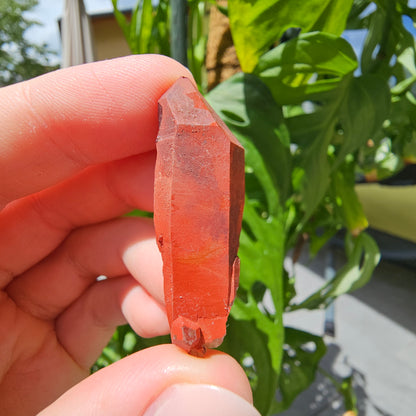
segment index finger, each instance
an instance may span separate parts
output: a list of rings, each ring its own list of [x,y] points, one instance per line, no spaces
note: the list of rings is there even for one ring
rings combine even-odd
[[[90,165],[116,160],[154,149],[158,126],[157,100],[180,76],[192,77],[187,69],[172,59],[157,55],[134,55],[132,56],[73,67],[50,73],[32,80],[0,89],[0,208],[13,200],[56,184]]]

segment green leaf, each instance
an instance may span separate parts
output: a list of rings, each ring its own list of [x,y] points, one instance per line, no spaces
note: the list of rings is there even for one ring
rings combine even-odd
[[[203,1],[190,1],[188,5],[188,64],[189,68],[192,73],[199,88],[202,89],[205,87],[205,81],[204,77],[205,65],[206,47],[208,38],[206,24],[206,12],[207,14],[206,3]]]
[[[309,100],[310,113],[291,116],[286,120],[293,142],[300,146],[295,163],[299,166],[301,190],[300,190],[304,212],[303,218],[299,223],[297,229],[301,230],[324,196],[329,185],[331,168],[328,159],[328,147],[333,139],[343,103],[343,96],[347,93],[353,72],[357,66],[355,55],[349,43],[343,39],[333,35],[317,32],[303,35],[277,47],[262,57],[255,71],[259,76],[269,87],[276,101],[282,105],[293,104],[301,104],[305,101]]]
[[[330,177],[339,167],[348,155],[353,153],[366,144],[382,127],[384,121],[390,113],[390,92],[386,82],[378,76],[370,75],[354,78],[347,75],[333,92],[333,96],[325,95],[321,105],[311,114],[300,115],[287,120],[290,132],[295,142],[299,144],[303,152],[299,156],[299,165],[305,172],[301,191],[305,212],[304,218],[299,227],[300,229],[316,208],[325,194],[330,182]],[[342,197],[347,198],[344,202],[343,209],[351,204],[350,208],[345,211],[352,215],[353,206],[355,210],[354,219],[350,216],[347,225],[350,230],[358,230],[366,227],[366,221],[364,215],[360,210],[358,200],[354,197],[353,182],[350,181],[351,190],[347,192],[346,187],[341,186],[341,177],[338,176],[338,188],[343,193]],[[328,146],[332,143],[336,148],[335,159],[330,163],[328,159]]]
[[[151,39],[153,22],[153,8],[151,0],[143,0],[141,11],[140,25],[136,26],[136,36],[138,39],[138,53],[148,53]]]
[[[362,73],[376,73],[388,79],[391,74],[391,61],[394,55],[399,56],[407,45],[411,42],[414,44],[413,36],[407,31],[403,25],[402,16],[400,9],[399,2],[393,1],[376,0],[377,8],[365,19],[369,21],[366,23],[367,30],[367,36],[364,43],[360,61]]]
[[[340,381],[330,373],[321,367],[317,370],[329,380],[344,399],[344,404],[345,410],[349,411],[353,412],[350,416],[358,416],[357,402],[357,398],[355,393],[353,384],[354,380],[354,373],[344,378]],[[348,411],[346,414],[350,415]]]
[[[115,362],[125,357],[130,354],[156,345],[170,343],[170,338],[168,335],[151,338],[142,338],[135,333],[129,325],[124,325],[117,328],[108,344],[104,349],[101,355],[91,369],[94,372]]]
[[[129,33],[130,40],[129,44],[132,52],[140,54],[149,53],[150,47],[153,23],[153,8],[151,0],[138,0],[136,5],[133,11],[130,26],[130,35]]]
[[[328,148],[330,142],[335,128],[335,121],[331,113],[325,121],[326,127],[317,135],[315,140],[304,150],[299,159],[299,165],[303,172],[302,182],[300,191],[302,204],[304,212],[303,218],[299,223],[297,229],[301,230],[304,225],[311,216],[324,196],[329,185],[330,181],[330,168],[327,156]]]
[[[348,411],[354,412],[356,416],[357,414],[358,416],[357,399],[354,389],[354,378],[352,374],[351,376],[344,378],[341,384],[340,393],[342,394],[344,401],[345,409]]]
[[[326,347],[322,338],[318,336],[297,329],[285,327],[285,337],[284,352],[282,364],[282,370],[279,381],[279,391],[283,400],[276,404],[273,410],[277,413],[287,409],[298,395],[300,393],[310,386],[314,380],[319,363],[326,352]]]
[[[297,176],[296,181],[300,199],[303,215],[296,228],[298,233],[301,231],[324,197],[330,183],[330,176],[331,170],[328,158],[328,148],[335,134],[339,112],[349,79],[348,78],[339,84],[341,85],[335,90],[331,99],[319,106],[316,106],[316,111],[310,114],[303,114],[299,116],[292,117],[286,120],[290,133],[298,147],[296,154],[295,162],[297,166]]]
[[[405,144],[403,151],[403,155],[405,159],[408,164],[416,164],[416,136],[413,136],[412,140],[409,142]]]
[[[287,29],[294,27],[299,27],[305,32],[312,30],[319,30],[341,34],[346,24],[346,20],[353,1],[333,0],[311,0],[307,2],[299,0],[264,0],[260,1],[244,0],[228,0],[228,11],[233,39],[242,68],[246,72],[251,72],[257,64],[259,57],[269,50],[272,45],[280,38]]]
[[[136,209],[132,211],[124,215],[124,216],[131,217],[142,217],[153,218],[153,212],[145,211],[137,209]]]
[[[331,33],[337,35],[341,35],[345,28],[348,17],[353,4],[355,0],[332,0],[328,5],[317,21],[314,26],[311,30],[318,30],[324,32]]]
[[[248,375],[253,391],[254,404],[263,416],[271,415],[270,411],[276,393],[278,376],[271,362],[270,350],[267,346],[267,338],[263,332],[257,329],[256,324],[252,321],[237,320],[230,316],[228,330],[224,342],[221,347],[222,350],[228,353],[238,360]]]
[[[114,11],[114,15],[119,25],[123,32],[124,36],[128,42],[130,48],[130,41],[129,43],[130,35],[130,25],[125,16],[118,8],[118,0],[112,0],[113,7]]]
[[[291,158],[289,146],[290,141],[281,108],[277,106],[266,86],[254,75],[239,73],[219,85],[206,96],[207,100],[235,134],[245,148],[246,152],[246,163],[254,172],[264,191],[268,201],[268,213],[276,213],[280,203],[284,203],[290,192],[290,177],[288,173],[291,169]]]
[[[292,139],[299,147],[296,157],[296,163],[301,173],[300,191],[304,215],[297,228],[301,230],[315,210],[327,191],[330,181],[331,172],[335,171],[349,153],[353,153],[367,142],[381,127],[390,110],[390,93],[386,82],[380,77],[373,75],[354,78],[353,73],[357,66],[355,55],[349,43],[343,39],[326,33],[309,33],[292,40],[275,48],[260,59],[256,72],[269,87],[276,101],[283,105],[298,105],[308,101],[308,112],[288,116],[286,120]],[[332,166],[328,159],[329,144],[336,144],[336,156]]]
[[[253,242],[249,242],[245,235],[240,247],[239,255],[241,259],[241,266],[240,287],[248,293],[246,303],[241,299],[237,299],[232,310],[232,316],[236,319],[255,320],[258,329],[265,333],[268,337],[268,343],[271,353],[272,361],[272,365],[276,372],[279,371],[281,359],[281,348],[283,341],[283,326],[282,322],[283,304],[278,302],[283,302],[283,284],[280,270],[273,271],[272,267],[277,268],[280,260],[276,245],[271,253],[264,253],[265,248],[264,244],[257,244]],[[265,314],[259,309],[259,303],[250,292],[253,291],[257,283],[260,283],[270,290],[271,296],[273,300],[275,310],[272,310]],[[254,255],[260,258],[252,264]],[[261,267],[253,275],[256,265]],[[269,231],[274,231],[271,226]],[[276,240],[282,240],[277,236]]]
[[[284,242],[285,238],[283,220],[282,216],[262,218],[256,210],[255,200],[246,200],[243,222],[250,229],[249,233],[244,226],[241,234],[239,254],[241,261],[240,287],[237,298],[231,311],[231,315],[235,320],[252,322],[255,326],[256,330],[264,335],[263,345],[268,351],[267,357],[269,370],[265,374],[274,374],[274,379],[270,382],[272,386],[277,386],[277,376],[280,370],[282,355],[282,347],[284,339],[283,328],[283,278]],[[268,390],[258,391],[262,386],[253,386],[255,397],[260,396],[261,407],[269,408],[274,398],[275,387],[273,393]],[[269,290],[273,301],[273,309],[263,304],[262,299],[256,299],[256,289],[259,285]],[[259,379],[264,377],[264,370],[256,365]],[[239,344],[238,339],[232,339],[232,335],[228,334],[227,339],[234,344]],[[259,342],[253,338],[251,342]],[[267,393],[267,401],[263,396]],[[270,413],[264,412],[265,416]]]
[[[406,29],[402,24],[402,21],[398,22],[396,21],[395,27],[396,36],[399,40],[395,45],[395,53],[397,57],[396,63],[393,67],[392,75],[396,78],[396,85],[392,87],[391,91],[393,95],[400,95],[406,93],[416,82],[416,40]]]
[[[355,30],[363,28],[363,20],[362,16],[364,11],[368,7],[372,0],[354,0],[347,20],[346,30]]]
[[[170,56],[170,7],[169,0],[159,0],[154,19],[152,35],[152,45],[151,52],[153,52],[168,56]]]
[[[139,39],[138,37],[140,33],[139,28],[140,30],[140,24],[141,2],[143,0],[137,0],[136,6],[133,8],[129,27],[128,42],[131,52],[135,54],[139,53]]]
[[[379,76],[375,75],[366,75],[352,79],[346,92],[340,111],[339,121],[342,129],[342,144],[337,154],[337,159],[332,168],[334,170],[342,163],[347,154],[355,152],[358,148],[362,146],[380,130],[384,121],[388,116],[390,112],[390,105],[391,101],[390,92],[387,82]]]
[[[169,43],[168,16],[168,7],[167,0],[160,0],[155,12],[151,0],[138,0],[132,12],[130,21],[128,21],[124,15],[117,7],[117,0],[112,0],[114,10],[114,14],[118,23],[122,30],[132,53],[136,54],[157,53],[168,55],[170,50]]]
[[[366,284],[369,280],[380,259],[380,253],[376,243],[367,233],[363,232],[360,235],[354,238],[347,234],[346,247],[351,246],[348,253],[348,261],[336,274],[333,279],[326,283],[317,291],[299,304],[292,305],[289,309],[294,310],[303,308],[310,309],[316,309],[327,305],[341,295],[355,290]]]
[[[351,163],[346,162],[334,173],[332,185],[334,196],[348,231],[354,236],[358,236],[362,231],[368,227],[368,222],[361,204],[355,191],[355,163],[349,162]]]
[[[340,80],[345,76],[352,73],[357,67],[357,62],[355,54],[350,44],[345,39],[326,33],[314,32],[302,35],[276,47],[261,57],[257,66],[255,72],[270,89],[276,102],[282,105],[301,103],[306,100],[325,99],[325,92],[332,91],[339,86]],[[311,76],[318,77],[315,81],[311,82]]]

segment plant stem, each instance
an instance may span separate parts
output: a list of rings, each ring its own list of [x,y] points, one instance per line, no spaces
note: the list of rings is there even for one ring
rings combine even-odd
[[[171,0],[171,49],[172,57],[179,62],[186,66],[187,66],[187,0]]]

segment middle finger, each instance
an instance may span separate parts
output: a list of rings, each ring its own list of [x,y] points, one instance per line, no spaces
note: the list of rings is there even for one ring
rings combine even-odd
[[[163,290],[162,265],[161,257],[155,241],[153,225],[151,221],[143,218],[121,218],[116,220],[79,229],[75,231],[66,239],[62,245],[41,262],[14,280],[6,289],[8,294],[20,308],[37,318],[45,320],[55,319],[59,315],[88,289],[100,274],[110,277],[122,276],[131,273],[145,290],[160,303],[164,303]]]

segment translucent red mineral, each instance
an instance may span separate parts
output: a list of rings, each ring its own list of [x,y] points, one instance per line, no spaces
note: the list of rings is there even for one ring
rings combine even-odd
[[[237,254],[244,199],[244,149],[190,81],[182,77],[159,99],[160,124],[157,142],[157,157],[155,173],[154,219],[157,242],[163,258],[164,290],[167,313],[170,325],[172,342],[194,355],[203,355],[207,347],[218,347],[226,334],[226,322],[238,287],[239,261]]]

